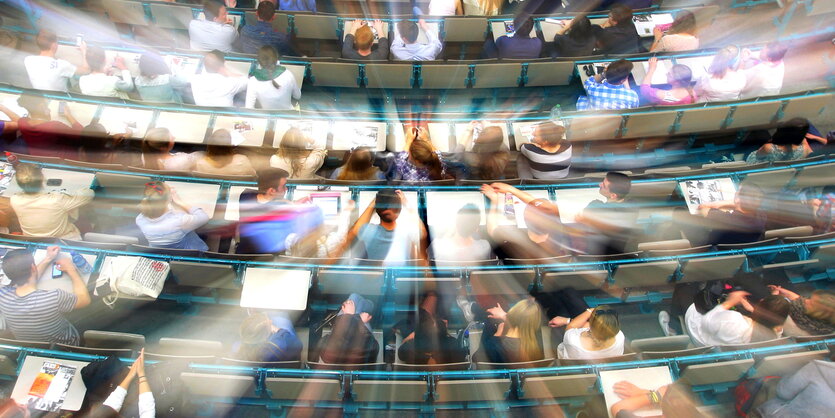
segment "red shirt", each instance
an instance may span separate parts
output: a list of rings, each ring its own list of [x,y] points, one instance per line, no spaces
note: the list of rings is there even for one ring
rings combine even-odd
[[[37,156],[48,156],[72,159],[77,159],[77,151],[79,144],[79,136],[83,127],[77,122],[71,127],[59,121],[50,121],[41,123],[36,125],[31,123],[31,119],[27,117],[19,119],[18,123],[20,134],[24,141],[27,145],[29,154]]]

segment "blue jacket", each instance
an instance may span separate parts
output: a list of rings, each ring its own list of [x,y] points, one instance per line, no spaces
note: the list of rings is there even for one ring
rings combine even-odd
[[[316,12],[316,0],[279,0],[279,5],[278,9],[284,11],[307,11]]]

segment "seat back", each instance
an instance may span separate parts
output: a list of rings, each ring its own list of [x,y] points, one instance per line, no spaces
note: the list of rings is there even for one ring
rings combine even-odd
[[[127,248],[127,244],[117,243],[111,243],[93,242],[81,241],[66,239],[62,239],[61,241],[68,246],[80,247],[94,249],[102,250],[121,251],[125,251]]]
[[[302,361],[251,361],[228,358],[221,358],[218,363],[222,364],[255,368],[269,368],[292,369],[299,369],[302,365]]]
[[[338,16],[328,15],[300,14],[294,14],[294,25],[296,37],[298,38],[318,40],[338,40]]]
[[[462,89],[467,87],[469,80],[469,65],[462,63],[451,63],[447,64],[422,64],[420,67],[420,87],[423,89]]]
[[[677,111],[654,111],[652,112],[640,113],[629,115],[624,127],[622,134],[622,138],[639,138],[651,136],[666,136],[671,131],[677,117]]]
[[[637,353],[630,353],[619,356],[615,356],[595,359],[558,359],[558,364],[561,366],[568,366],[592,364],[602,364],[633,361],[637,361],[639,357]]]
[[[485,270],[481,271],[473,271],[470,276],[471,295],[504,295],[509,297],[516,296],[523,296],[528,294],[530,286],[533,282],[534,276],[534,270]]]
[[[520,399],[548,399],[587,396],[596,393],[597,375],[593,374],[579,374],[575,375],[555,376],[523,376],[522,383],[519,395]]]
[[[249,376],[222,374],[182,372],[180,376],[185,389],[190,393],[194,395],[204,396],[233,398],[233,399],[255,397],[255,377]]]
[[[43,349],[49,349],[54,345],[50,342],[28,341],[24,340],[20,340],[4,338],[0,338],[0,344],[13,346],[34,348]]]
[[[743,377],[754,364],[754,359],[742,359],[715,363],[696,364],[687,366],[681,374],[681,379],[693,386],[708,385],[736,381]]]
[[[388,63],[374,63],[370,62],[365,64],[365,80],[367,88],[398,89],[408,89],[412,87],[414,75],[414,67],[412,64]]]
[[[149,6],[156,27],[165,29],[182,30],[188,30],[190,21],[194,19],[194,15],[191,6],[185,5],[174,5],[168,4],[150,3]]]
[[[224,354],[223,344],[219,341],[190,339],[170,338],[165,337],[160,339],[158,346],[155,352],[161,354],[180,356],[219,356]]]
[[[488,23],[486,18],[462,17],[445,17],[443,29],[444,33],[443,42],[484,42]]]
[[[724,279],[733,277],[745,261],[747,256],[740,254],[722,256],[698,258],[688,260],[681,270],[683,275],[679,282],[698,282],[719,279]]]
[[[717,244],[717,250],[722,251],[741,249],[749,248],[762,247],[774,245],[778,244],[778,238],[772,238],[770,239],[752,242],[735,244]]]
[[[766,193],[774,191],[779,191],[786,187],[790,181],[794,178],[797,171],[793,168],[786,168],[788,169],[766,171],[751,173],[747,174],[743,182],[752,182],[763,188]]]
[[[101,3],[112,22],[133,25],[141,25],[143,26],[148,24],[145,13],[144,7],[142,3],[138,2],[119,0],[106,0]]]
[[[88,330],[83,333],[83,339],[85,347],[102,348],[132,349],[137,350],[145,346],[145,339],[144,335],[108,331]]]
[[[84,240],[89,242],[108,243],[134,244],[138,244],[139,240],[137,237],[107,234],[90,232],[84,234]]]
[[[507,369],[515,369],[538,368],[548,367],[554,364],[554,358],[546,358],[546,359],[524,362],[497,363],[485,362],[478,362],[476,365],[478,370]]]
[[[56,343],[54,348],[57,350],[79,353],[103,356],[113,356],[127,358],[134,357],[135,351],[131,349],[104,348],[84,347],[64,344]]]
[[[328,379],[324,378],[300,378],[278,377],[267,377],[264,381],[264,385],[268,392],[271,399],[277,399],[307,401],[341,401],[343,398],[342,387],[342,383],[339,379],[333,378]]]
[[[428,364],[415,364],[393,363],[393,371],[412,372],[448,371],[463,370],[469,370],[471,363],[469,362],[460,362],[456,363]]]
[[[368,297],[373,296],[380,296],[384,294],[384,271],[359,271],[337,270],[319,270],[317,277],[319,288],[322,294],[326,296],[346,296],[355,293]]]
[[[473,83],[473,88],[503,88],[516,87],[520,84],[522,67],[521,63],[488,63],[484,64],[476,64],[474,68]]]
[[[172,276],[179,285],[192,287],[211,288],[229,289],[236,290],[240,288],[235,282],[236,277],[236,273],[232,265],[226,264],[214,264],[171,260],[169,264]]]
[[[616,138],[620,129],[622,119],[622,115],[607,115],[586,116],[579,116],[568,119],[568,125],[566,133],[566,138],[571,141],[600,140],[610,140]]]
[[[687,108],[682,111],[677,130],[674,133],[679,134],[698,132],[705,132],[716,131],[720,129],[730,109],[729,107],[713,107],[709,108]]]
[[[359,371],[380,371],[386,369],[386,363],[362,363],[352,364],[336,363],[314,362],[308,362],[307,364],[309,368],[316,370],[336,370]]]
[[[737,105],[731,121],[726,128],[730,129],[737,129],[747,127],[765,126],[770,125],[781,105],[780,101],[770,101],[766,102],[756,102]]]
[[[390,380],[353,380],[351,385],[355,400],[359,402],[405,402],[418,403],[422,402],[426,399],[428,391],[427,381],[418,380],[411,381]]]
[[[658,241],[650,242],[644,242],[638,244],[638,250],[641,251],[664,250],[679,250],[684,249],[691,248],[691,243],[686,239],[679,239],[677,240]]]
[[[782,239],[786,237],[799,237],[812,235],[813,231],[813,226],[799,226],[795,227],[776,229],[765,231],[763,235],[764,239],[777,238]]]
[[[835,178],[835,163],[831,163],[825,164],[805,167],[799,172],[792,187],[796,189],[801,189],[811,187],[817,187],[831,185],[832,183],[832,179]]]
[[[435,396],[436,402],[472,402],[495,401],[504,401],[510,389],[510,379],[475,379],[473,380],[440,380],[436,383]]]
[[[664,200],[670,197],[677,186],[676,181],[654,181],[650,182],[633,182],[629,195],[631,199],[654,200]]]
[[[311,74],[314,86],[343,87],[354,88],[359,87],[359,65],[355,63],[339,62],[321,62],[313,61],[311,64]]]
[[[713,348],[712,345],[707,347],[699,347],[681,350],[671,351],[641,351],[641,357],[646,360],[653,359],[675,358],[699,355],[710,352]]]
[[[571,287],[577,290],[590,290],[599,289],[605,282],[608,277],[608,270],[581,270],[579,271],[557,272],[547,272],[542,275],[542,290],[545,292],[553,292],[567,287]]]
[[[782,376],[796,372],[809,362],[815,360],[823,360],[830,356],[829,350],[816,350],[814,351],[807,351],[796,353],[783,354],[768,356],[762,359],[755,367],[755,372],[753,377]]]
[[[655,352],[662,351],[677,351],[687,349],[691,343],[690,337],[687,335],[676,335],[672,336],[649,338],[632,340],[630,344],[632,349],[637,352],[651,351]]]
[[[530,62],[527,66],[527,70],[525,78],[525,87],[550,86],[557,86],[568,85],[573,75],[574,69],[574,62]]]
[[[395,303],[400,304],[408,304],[413,300],[418,303],[416,299],[430,290],[435,292],[440,296],[445,296],[454,299],[460,286],[460,279],[456,277],[436,277],[432,278],[416,277],[397,277],[395,280]]]
[[[791,337],[783,337],[779,338],[770,340],[751,343],[743,344],[738,344],[722,345],[718,346],[719,351],[726,352],[738,351],[766,347],[778,346],[782,345],[791,344]]]
[[[620,287],[625,288],[640,287],[659,286],[667,284],[671,275],[673,274],[678,266],[678,261],[660,261],[658,262],[650,262],[620,265],[617,269],[613,277],[615,284]]]
[[[128,250],[132,252],[136,252],[148,254],[160,254],[184,257],[197,257],[201,254],[201,250],[189,249],[166,248],[132,244],[133,245],[129,245]]]
[[[825,93],[790,99],[782,111],[779,121],[787,121],[798,116],[805,119],[812,119],[821,114],[827,106],[830,106],[829,111],[832,111],[832,104],[835,97],[832,93]]]

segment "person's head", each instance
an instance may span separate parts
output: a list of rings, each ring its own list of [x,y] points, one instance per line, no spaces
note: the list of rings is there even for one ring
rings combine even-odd
[[[443,177],[443,167],[439,157],[429,142],[422,140],[417,140],[412,142],[409,150],[409,154],[413,163],[418,167],[426,169],[428,172],[431,180],[441,180]]]
[[[785,42],[773,41],[766,45],[762,53],[761,54],[761,58],[765,59],[772,62],[778,62],[782,60],[787,52],[788,46]]]
[[[398,32],[401,36],[405,44],[411,44],[416,42],[419,35],[419,29],[417,23],[413,21],[407,20],[402,20],[397,23]]]
[[[543,313],[541,307],[531,297],[518,302],[507,312],[506,321],[506,325],[511,329],[516,329],[518,333],[520,344],[520,357],[525,361],[532,361],[541,359],[543,355],[543,351],[538,338],[543,322]]]
[[[141,55],[138,63],[140,74],[141,76],[147,78],[154,78],[160,75],[170,74],[170,70],[162,58],[162,57],[154,53],[146,52]]]
[[[106,62],[106,57],[104,49],[96,45],[92,45],[87,48],[86,56],[86,60],[91,70],[95,72],[102,72],[105,70]]]
[[[5,30],[0,30],[0,47],[11,49],[18,49],[20,45],[20,38],[15,34],[9,31]]]
[[[241,324],[239,330],[241,341],[240,355],[243,359],[251,361],[258,361],[262,346],[267,343],[272,332],[272,323],[269,317],[263,313],[255,313],[246,317]]]
[[[514,37],[519,36],[524,38],[528,38],[533,30],[534,26],[534,21],[532,17],[528,17],[527,19],[517,25]]]
[[[291,169],[290,173],[291,177],[298,177],[304,168],[304,159],[309,156],[312,145],[312,141],[299,129],[295,127],[291,127],[285,133],[282,138],[277,155],[288,163]]]
[[[545,199],[540,198],[529,202],[525,207],[523,216],[529,233],[537,235],[548,235],[553,232],[559,227],[558,222],[559,213],[556,205]]]
[[[708,71],[713,77],[720,78],[724,77],[729,70],[731,71],[736,69],[739,63],[740,51],[738,47],[734,45],[729,45],[719,51],[714,57],[708,69]]]
[[[633,62],[621,59],[620,60],[613,62],[607,66],[604,75],[606,82],[615,85],[623,84],[627,79],[633,68]]]
[[[257,55],[257,61],[260,67],[266,71],[270,72],[274,72],[276,68],[278,59],[278,53],[274,47],[269,45],[264,45],[259,48]],[[279,89],[280,85],[272,78],[271,83],[274,89]]]
[[[599,185],[600,194],[610,200],[620,200],[625,198],[631,189],[631,181],[627,175],[619,172],[608,172],[603,180]]]
[[[473,237],[478,232],[481,221],[481,214],[477,206],[471,203],[469,203],[460,208],[457,213],[456,220],[456,233],[462,237]]]
[[[785,297],[778,295],[770,295],[758,301],[754,306],[754,310],[751,314],[751,318],[756,322],[768,328],[775,328],[783,325],[789,313],[790,304]]]
[[[289,174],[285,170],[277,168],[268,168],[258,171],[257,176],[258,193],[274,199],[278,199],[283,197],[286,192],[286,184]]]
[[[750,182],[743,182],[740,187],[739,190],[735,196],[735,204],[737,209],[745,213],[757,213],[760,209],[761,204],[764,197],[763,191],[757,184]]]
[[[359,51],[366,51],[370,50],[373,44],[374,40],[374,35],[372,29],[368,25],[364,25],[356,30],[354,37],[354,48]]]
[[[218,50],[213,50],[205,54],[203,65],[207,73],[218,73],[225,65],[225,58],[224,53]]]
[[[798,117],[790,120],[778,127],[770,141],[773,145],[786,146],[798,146],[802,144],[809,130],[809,121],[805,118]]]
[[[820,289],[813,291],[810,297],[804,300],[804,306],[806,315],[814,319],[825,322],[831,325],[835,325],[835,292],[823,289]]]
[[[36,118],[50,119],[51,116],[48,104],[49,104],[48,100],[40,96],[24,94],[18,100],[18,104],[28,111],[29,117]]]
[[[270,22],[274,19],[275,14],[276,10],[276,5],[269,1],[261,1],[258,5],[256,11],[256,15],[259,21]]]
[[[608,14],[610,23],[614,26],[619,26],[628,25],[632,23],[633,13],[632,9],[626,5],[620,4],[614,4],[610,9],[609,16]]]
[[[206,157],[217,167],[222,167],[230,163],[232,158],[234,155],[234,149],[230,132],[225,129],[219,129],[214,131],[209,138],[206,150]]]
[[[565,139],[565,127],[549,121],[536,125],[533,131],[533,135],[532,142],[537,145],[551,147],[560,145]]]
[[[617,313],[608,305],[602,305],[595,308],[589,320],[590,332],[593,338],[594,339],[601,342],[615,337],[620,331],[620,326]]]
[[[337,179],[340,180],[370,180],[376,171],[373,165],[374,155],[369,147],[358,147],[350,152],[344,165]]]
[[[161,169],[160,157],[170,152],[174,145],[174,137],[167,128],[160,127],[147,130],[146,134],[141,144],[141,149],[143,156],[145,168],[152,169]]]
[[[156,219],[163,215],[169,210],[170,194],[170,189],[164,182],[158,181],[152,181],[145,184],[142,198],[139,205],[140,213],[150,219]]]
[[[682,64],[675,64],[670,70],[667,75],[667,79],[668,83],[674,87],[678,87],[689,88],[691,84],[692,80],[692,73],[691,69],[687,66]]]
[[[673,22],[672,23],[668,33],[673,34],[685,33],[686,34],[695,35],[696,31],[696,21],[695,16],[691,11],[683,10],[677,13]]]
[[[704,315],[720,303],[721,303],[722,295],[721,289],[716,286],[707,286],[697,292],[694,298],[694,304],[696,309],[700,314]]]
[[[212,0],[206,0],[203,5],[203,10],[206,20],[214,21],[220,23],[225,23],[228,19],[228,14],[225,5],[219,2]]]
[[[40,52],[55,52],[58,46],[58,42],[57,35],[52,31],[48,29],[41,29],[36,37],[36,44],[38,47]]]
[[[570,27],[567,33],[569,37],[575,40],[585,40],[591,38],[593,35],[593,31],[591,22],[585,14],[574,17]]]
[[[15,180],[24,193],[31,194],[35,194],[41,192],[43,187],[44,177],[41,167],[35,164],[29,163],[19,163],[15,169]]]
[[[392,189],[384,189],[377,192],[375,202],[375,211],[380,218],[381,222],[385,222],[388,223],[396,221],[399,216],[402,209],[402,203],[400,198]]]
[[[106,128],[99,123],[91,123],[84,128],[81,133],[83,138],[80,147],[83,152],[85,161],[99,163],[107,163],[113,151],[113,142]]]
[[[24,249],[10,250],[2,259],[2,268],[3,272],[13,285],[20,286],[37,280],[37,270],[32,253]]]

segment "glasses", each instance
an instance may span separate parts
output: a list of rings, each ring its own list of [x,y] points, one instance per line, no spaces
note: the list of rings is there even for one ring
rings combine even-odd
[[[149,182],[145,183],[145,187],[147,188],[151,188],[161,195],[165,193],[165,189],[163,185],[163,183],[154,181],[155,182]]]

